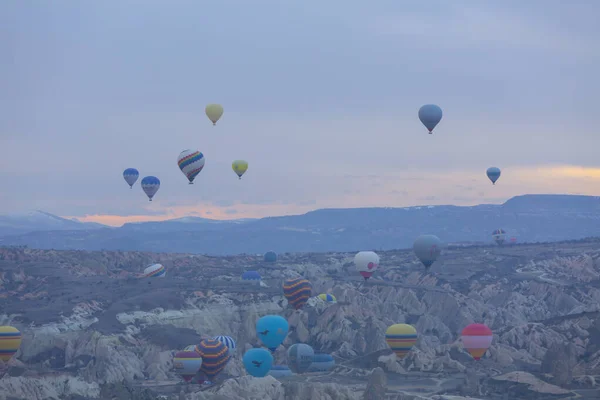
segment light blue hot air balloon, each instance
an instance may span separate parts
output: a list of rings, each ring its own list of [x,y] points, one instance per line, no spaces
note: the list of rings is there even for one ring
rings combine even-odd
[[[256,377],[265,377],[269,372],[272,366],[273,358],[270,352],[264,349],[260,348],[254,348],[247,351],[244,355],[242,360],[245,368],[249,375]]]
[[[139,177],[139,172],[137,169],[133,168],[128,168],[124,170],[123,175],[124,180],[125,180],[130,187],[131,190],[133,188],[132,187],[135,183]]]
[[[293,374],[291,370],[287,366],[283,365],[274,365],[269,372],[269,375],[273,376],[275,378],[280,378],[288,376],[290,376]]]
[[[433,130],[441,120],[443,115],[442,110],[439,106],[432,104],[428,104],[422,106],[419,110],[418,115],[420,120],[423,124],[429,131],[431,135]]]
[[[501,174],[501,170],[499,168],[495,167],[489,167],[486,172],[487,176],[493,184],[494,186],[495,184],[495,183],[499,178]]]
[[[145,192],[149,199],[151,202],[153,198],[156,193],[160,187],[160,181],[157,177],[153,176],[147,176],[142,179],[141,184],[143,191]]]
[[[268,315],[260,318],[256,324],[256,330],[257,336],[264,345],[270,350],[274,352],[277,348],[285,339],[289,330],[289,325],[286,319],[278,315]]]

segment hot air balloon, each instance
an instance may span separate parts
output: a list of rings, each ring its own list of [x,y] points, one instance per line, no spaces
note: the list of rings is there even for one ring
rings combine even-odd
[[[233,355],[234,352],[236,348],[236,344],[234,339],[229,336],[217,336],[212,339],[217,340],[225,344],[229,351],[229,355]]]
[[[133,168],[128,168],[124,170],[123,175],[124,180],[125,180],[130,187],[131,190],[133,188],[132,187],[135,183],[137,180],[139,176],[139,172],[137,169]]]
[[[261,281],[261,275],[256,271],[246,271],[242,274],[241,279],[243,280]]]
[[[441,250],[442,242],[437,236],[433,235],[420,235],[415,241],[413,245],[413,249],[416,255],[428,270],[436,260],[440,254]]]
[[[495,242],[499,245],[501,245],[504,243],[505,239],[506,232],[502,229],[497,229],[492,232],[492,237]]]
[[[198,353],[194,350],[195,346],[192,346],[192,350],[186,350],[178,352],[174,355],[173,362],[173,367],[176,373],[182,377],[188,383],[196,374],[199,370],[202,364],[202,359]]]
[[[293,278],[285,281],[283,286],[284,294],[289,303],[296,309],[301,309],[305,305],[312,294],[312,287],[311,283],[307,280],[303,278]]]
[[[379,256],[375,252],[371,251],[361,251],[355,255],[354,260],[355,265],[358,272],[362,275],[365,280],[368,280],[377,269],[379,264]]]
[[[442,110],[439,106],[432,104],[423,105],[419,110],[418,116],[423,125],[427,128],[431,135],[433,130],[442,119]]]
[[[485,353],[492,343],[493,337],[493,333],[486,325],[474,323],[469,325],[462,330],[462,337],[463,345],[475,360],[479,360]]]
[[[336,297],[330,294],[326,294],[322,293],[324,294],[319,294],[318,297],[322,300],[329,303],[335,303],[337,302]]]
[[[394,324],[387,328],[385,337],[388,345],[394,352],[398,358],[404,358],[417,341],[417,334],[416,330],[413,326],[406,324]]]
[[[205,163],[205,158],[201,152],[188,149],[182,151],[178,157],[177,162],[179,167],[183,174],[188,178],[189,184],[193,184],[195,177],[201,172],[204,167]]]
[[[308,370],[310,372],[325,372],[331,370],[335,365],[335,360],[330,354],[316,353],[315,352],[312,363]]]
[[[269,251],[265,253],[264,257],[264,261],[266,262],[273,263],[277,261],[277,255],[276,253],[272,251]]]
[[[501,170],[499,168],[495,167],[489,167],[486,172],[487,176],[493,184],[494,186],[495,184],[495,183],[499,178],[501,174]]]
[[[205,112],[208,118],[212,121],[213,125],[216,125],[217,121],[220,119],[224,112],[223,107],[219,104],[208,104],[205,109]]]
[[[510,239],[510,243],[512,244],[516,244],[517,242],[517,238],[515,237],[511,237]]]
[[[197,345],[195,350],[202,358],[202,364],[199,370],[211,381],[224,369],[230,358],[227,346],[218,340],[210,339],[204,339]]]
[[[283,365],[274,365],[276,366],[272,366],[270,372],[269,370],[269,375],[273,376],[275,378],[280,378],[293,375],[292,374],[292,372],[287,366]]]
[[[232,162],[232,169],[238,176],[240,180],[242,176],[247,170],[248,168],[248,162],[243,160],[236,160]]]
[[[288,365],[291,370],[296,373],[303,373],[307,371],[311,365],[313,361],[314,355],[314,351],[312,347],[306,344],[301,343],[292,345],[287,351],[288,359]]]
[[[285,340],[289,330],[289,325],[286,319],[278,315],[268,315],[260,318],[256,324],[256,330],[257,336],[264,345],[270,350],[274,352],[279,345]]]
[[[265,377],[269,372],[272,366],[273,358],[270,352],[264,349],[260,348],[254,348],[247,351],[244,355],[242,360],[245,368],[249,375],[256,377]]]
[[[145,268],[143,275],[143,277],[160,277],[164,278],[166,275],[166,268],[161,264],[156,263],[158,264],[153,264]]]
[[[0,360],[6,363],[14,356],[19,349],[21,344],[22,339],[21,332],[17,328],[10,326],[0,326]]]
[[[157,177],[153,176],[147,176],[142,179],[141,184],[143,190],[148,197],[150,202],[153,198],[156,193],[160,187],[160,181]]]

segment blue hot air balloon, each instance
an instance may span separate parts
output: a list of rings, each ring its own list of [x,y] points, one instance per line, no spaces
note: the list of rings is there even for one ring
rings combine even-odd
[[[442,119],[442,110],[439,106],[432,104],[428,104],[422,106],[419,110],[418,115],[420,120],[423,124],[429,131],[431,135],[433,130]]]
[[[277,255],[276,253],[272,251],[268,251],[268,252],[264,254],[264,261],[266,262],[273,263],[277,261]]]
[[[313,361],[308,370],[310,372],[323,372],[331,370],[335,366],[335,361],[333,357],[329,354],[319,353],[314,353]]]
[[[247,351],[244,355],[242,360],[245,368],[248,373],[252,376],[257,377],[265,377],[269,372],[271,368],[273,362],[273,358],[270,352],[264,349],[260,348],[254,348]]]
[[[260,281],[261,279],[261,275],[256,271],[246,271],[241,275],[242,280],[247,280]]]
[[[229,350],[229,354],[232,356],[236,348],[236,344],[234,339],[229,336],[215,336],[217,337],[212,338],[221,342],[227,346]]]
[[[147,176],[142,179],[141,184],[143,191],[145,192],[149,199],[151,202],[153,198],[156,193],[160,187],[160,181],[157,177],[153,176]]]
[[[275,378],[280,378],[288,376],[290,376],[293,374],[291,370],[287,366],[283,365],[274,365],[276,366],[272,366],[270,372],[269,370],[269,375],[273,376]]]
[[[279,345],[285,340],[289,330],[289,325],[286,319],[278,315],[268,315],[260,318],[256,324],[256,330],[257,336],[264,345],[270,350],[274,352]]]
[[[495,185],[495,183],[499,178],[501,174],[501,170],[499,168],[495,167],[491,167],[487,169],[486,173],[491,182]]]
[[[128,168],[124,170],[123,175],[124,180],[125,180],[130,187],[131,190],[133,188],[132,187],[135,183],[137,180],[139,176],[139,172],[137,169],[133,168]]]

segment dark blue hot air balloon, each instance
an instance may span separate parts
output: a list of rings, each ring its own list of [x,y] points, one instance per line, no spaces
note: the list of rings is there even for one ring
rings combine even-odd
[[[418,115],[420,120],[423,124],[429,131],[431,135],[433,130],[442,119],[442,110],[439,106],[432,104],[428,104],[422,106],[419,110]]]
[[[125,180],[130,187],[131,190],[133,188],[132,187],[135,183],[137,180],[139,176],[139,172],[137,169],[133,168],[128,168],[124,170],[123,175],[124,180]]]
[[[277,255],[276,253],[272,251],[268,251],[268,252],[264,254],[264,261],[266,262],[273,263],[277,261]]]
[[[241,275],[242,280],[247,280],[260,281],[261,279],[261,275],[256,271],[246,271]]]
[[[254,348],[247,351],[244,355],[242,360],[245,368],[248,374],[255,377],[265,377],[269,372],[271,368],[273,362],[273,358],[270,352],[264,349],[260,348]]]
[[[499,178],[501,175],[501,171],[499,168],[495,167],[491,167],[487,169],[486,174],[494,186],[495,184],[495,183]]]
[[[153,176],[147,176],[143,178],[141,182],[141,186],[143,190],[148,197],[151,202],[153,198],[156,193],[160,187],[160,181],[157,177]]]

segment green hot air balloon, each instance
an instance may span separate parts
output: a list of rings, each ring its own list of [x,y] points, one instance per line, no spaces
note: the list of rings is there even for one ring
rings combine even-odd
[[[440,254],[441,250],[442,242],[437,236],[433,235],[420,235],[415,241],[413,245],[413,249],[418,258],[422,262],[426,269],[429,269],[436,260]]]
[[[220,119],[224,112],[223,107],[219,104],[208,104],[205,109],[205,112],[207,116],[211,121],[215,126],[217,122]]]

